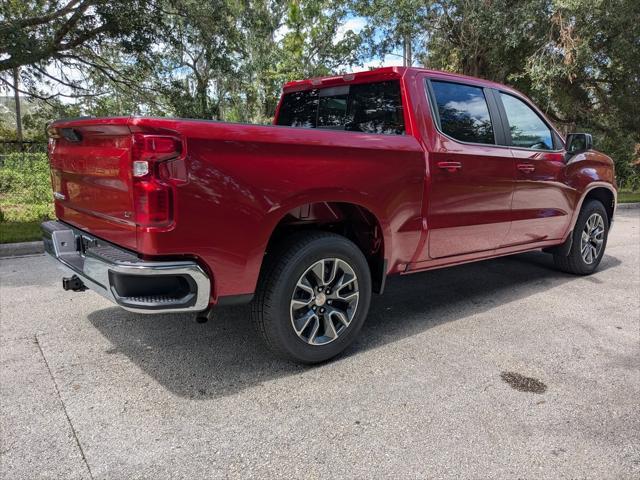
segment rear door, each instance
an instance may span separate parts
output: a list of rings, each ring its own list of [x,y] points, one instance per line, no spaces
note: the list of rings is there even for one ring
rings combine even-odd
[[[438,131],[434,146],[428,157],[427,214],[428,248],[418,257],[418,261],[492,250],[502,243],[509,230],[514,177],[514,163],[509,149],[499,145],[504,139],[494,99],[489,89],[476,85],[431,79],[427,81],[429,96]]]
[[[501,117],[505,123],[506,142],[515,160],[515,173],[516,177],[512,209],[512,223],[511,228],[502,246],[508,246],[562,238],[570,222],[574,192],[565,182],[565,157],[562,143],[556,133],[536,110],[524,99],[507,92],[495,91],[497,103],[501,113]]]

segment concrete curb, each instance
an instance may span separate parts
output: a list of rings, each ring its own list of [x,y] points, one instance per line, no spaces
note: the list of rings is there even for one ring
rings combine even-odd
[[[635,209],[640,208],[640,202],[633,202],[631,203],[618,203],[617,206],[618,209]]]
[[[3,244],[0,244],[0,258],[7,257],[12,257],[28,255],[39,254],[44,252],[44,246],[42,241],[35,241],[31,242],[27,242]]]

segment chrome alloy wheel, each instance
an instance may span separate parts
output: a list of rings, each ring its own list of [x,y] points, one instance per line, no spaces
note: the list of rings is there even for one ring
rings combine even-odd
[[[290,316],[292,325],[299,338],[311,345],[325,345],[337,339],[348,327],[353,319],[357,309],[359,297],[358,282],[357,277],[352,267],[343,260],[335,258],[328,258],[317,261],[304,272],[299,279],[294,290],[290,304]]]
[[[602,216],[598,213],[593,213],[588,219],[581,235],[581,254],[583,259],[586,264],[592,264],[598,257],[601,251],[604,242],[605,224]]]

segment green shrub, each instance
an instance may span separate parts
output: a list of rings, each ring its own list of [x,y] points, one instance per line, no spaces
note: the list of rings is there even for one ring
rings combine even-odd
[[[16,189],[18,184],[20,181],[20,177],[19,173],[13,170],[6,169],[2,168],[0,171],[0,194],[5,194],[10,193]]]
[[[5,156],[0,167],[0,207],[2,214],[0,221],[5,222],[35,222],[45,220],[53,217],[53,207],[50,174],[48,159],[45,153],[14,153]]]

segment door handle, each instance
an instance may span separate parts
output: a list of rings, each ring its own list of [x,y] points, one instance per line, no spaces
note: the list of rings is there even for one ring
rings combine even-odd
[[[517,169],[525,173],[531,173],[535,171],[535,167],[533,164],[525,163],[520,163],[522,164],[517,164]]]
[[[437,163],[438,168],[446,170],[449,172],[456,172],[456,171],[461,169],[463,167],[462,166],[461,162],[449,161],[442,161]]]

